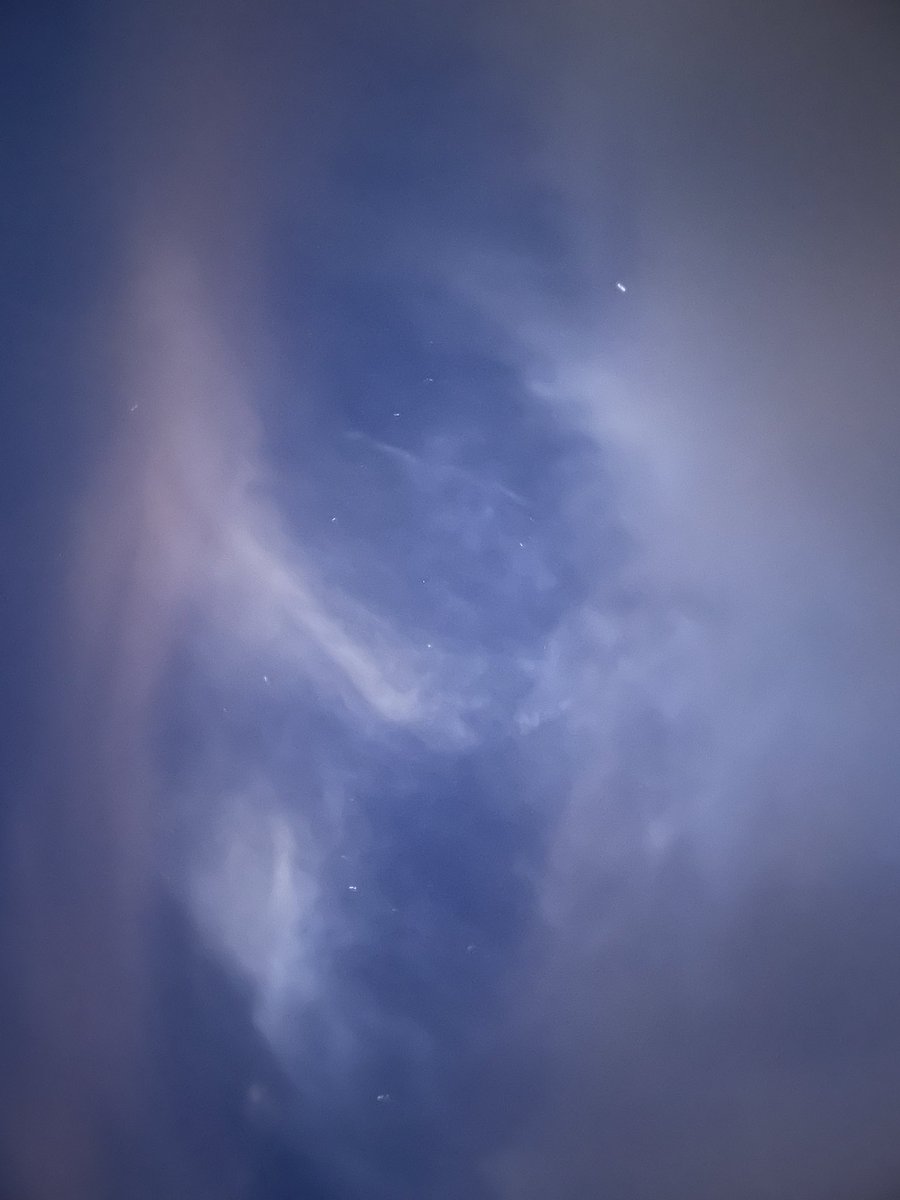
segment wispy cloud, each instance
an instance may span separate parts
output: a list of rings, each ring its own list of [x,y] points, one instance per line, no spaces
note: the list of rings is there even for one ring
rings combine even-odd
[[[503,1195],[577,1194],[603,1183],[622,1194],[793,1194],[865,1186],[897,1169],[888,1131],[895,1112],[868,1071],[875,1044],[893,1065],[898,1029],[888,1013],[894,978],[859,985],[882,998],[870,1046],[854,1061],[839,1048],[854,1024],[853,1003],[837,1000],[821,1041],[782,1032],[795,1003],[815,1023],[848,954],[847,928],[871,905],[881,913],[873,940],[892,956],[897,932],[883,914],[896,883],[895,818],[886,787],[897,768],[890,726],[898,710],[896,624],[884,600],[900,567],[892,534],[899,501],[888,463],[900,433],[892,390],[898,362],[886,315],[897,308],[892,208],[898,152],[883,50],[867,17],[754,16],[698,4],[691,13],[648,4],[625,18],[602,8],[577,12],[555,33],[541,15],[502,36],[513,79],[546,139],[536,161],[582,254],[584,285],[568,314],[522,271],[486,271],[479,254],[448,269],[457,286],[487,311],[534,401],[598,442],[615,477],[614,504],[630,539],[631,559],[613,581],[599,571],[594,596],[567,614],[549,647],[530,722],[553,713],[570,738],[573,780],[544,884],[546,921],[527,975],[549,981],[523,998],[533,1037],[547,1037],[547,1076],[532,1124],[499,1173]],[[628,258],[603,223],[610,171],[626,170],[637,223]],[[841,911],[803,925],[793,963],[775,958],[775,923],[825,906],[825,896]],[[558,51],[579,46],[564,88],[521,48],[541,32]],[[836,1116],[830,1095],[842,1079],[855,1109]],[[755,960],[729,981],[726,955],[745,952]],[[840,69],[849,54],[865,64],[865,81]],[[771,891],[783,897],[783,919],[761,901]],[[855,1150],[865,1129],[873,1136],[864,1164]],[[817,938],[828,947],[813,969],[808,957]]]
[[[136,131],[118,151],[115,248],[96,322],[108,402],[72,531],[69,588],[60,601],[60,674],[48,683],[47,753],[9,843],[22,1030],[10,1148],[24,1196],[89,1200],[109,1182],[108,1141],[164,1109],[151,1015],[161,956],[150,932],[162,888],[187,905],[204,950],[250,993],[242,1018],[262,1028],[295,1095],[257,1081],[240,1102],[339,1164],[360,1195],[580,1195],[803,1196],[885,1180],[896,1164],[896,853],[896,471],[896,138],[887,54],[864,16],[741,13],[739,5],[653,3],[630,8],[492,4],[478,16],[391,10],[390,28],[318,33],[340,63],[302,130],[281,112],[323,72],[296,70],[277,13],[251,32],[237,5],[216,22],[148,19],[153,50],[141,79],[120,86]],[[306,221],[288,288],[272,263],[295,200]],[[296,497],[330,488],[329,469],[342,470],[338,506],[317,525]],[[310,326],[284,331],[282,303]]]

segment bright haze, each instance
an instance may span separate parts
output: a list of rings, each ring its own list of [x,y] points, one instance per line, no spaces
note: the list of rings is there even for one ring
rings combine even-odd
[[[746,4],[723,0],[257,3],[11,4],[2,26],[2,622],[0,885],[0,1196],[24,1200],[891,1200],[900,1190],[900,13],[894,3]]]

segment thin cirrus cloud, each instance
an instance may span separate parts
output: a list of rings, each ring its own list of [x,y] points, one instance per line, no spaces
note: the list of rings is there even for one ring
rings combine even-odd
[[[235,1104],[294,1149],[312,1145],[352,1195],[493,1195],[825,1196],[891,1182],[896,1105],[894,780],[896,519],[893,207],[897,162],[889,66],[876,15],[741,13],[736,5],[632,8],[492,4],[474,20],[397,8],[387,26],[315,26],[315,58],[286,14],[267,11],[252,32],[237,11],[206,32],[203,70],[189,70],[203,19],[155,27],[143,73],[118,82],[125,111],[148,135],[118,150],[117,243],[103,289],[109,426],[75,515],[64,615],[68,688],[53,688],[47,777],[19,818],[15,882],[25,933],[17,949],[32,1058],[11,1157],[35,1197],[100,1195],[108,1111],[150,1128],[185,1195],[215,1172],[167,1123],[147,1001],[177,955],[153,950],[144,919],[163,883],[186,908],[221,976],[206,998],[238,988],[237,1023],[263,1030]],[[67,916],[32,882],[52,858]],[[77,962],[39,948],[85,946]],[[49,1140],[67,1191],[40,1154]],[[54,1094],[65,1046],[79,1046]],[[306,87],[319,102],[290,117]]]
[[[897,1173],[891,1134],[897,1111],[883,1089],[897,1067],[894,897],[897,889],[894,804],[897,641],[893,611],[897,493],[890,464],[900,430],[891,388],[897,365],[890,315],[897,310],[893,206],[900,153],[891,114],[896,90],[879,16],[874,13],[740,13],[734,5],[671,11],[650,4],[627,16],[578,9],[558,34],[540,21],[503,30],[512,73],[547,136],[543,170],[590,265],[604,249],[603,204],[623,141],[637,219],[637,243],[612,347],[590,331],[611,302],[618,267],[591,276],[595,292],[568,317],[528,286],[504,288],[470,270],[458,281],[495,319],[536,400],[604,444],[613,463],[620,517],[631,538],[629,612],[611,617],[605,592],[567,617],[545,687],[566,690],[576,776],[544,886],[546,922],[529,971],[543,973],[547,986],[524,1000],[530,1038],[547,1037],[547,1081],[527,1136],[500,1159],[497,1176],[503,1195],[577,1194],[603,1180],[617,1193],[827,1195],[887,1186]],[[549,41],[546,72],[522,51],[538,28]],[[578,46],[564,86],[553,73],[554,55]]]

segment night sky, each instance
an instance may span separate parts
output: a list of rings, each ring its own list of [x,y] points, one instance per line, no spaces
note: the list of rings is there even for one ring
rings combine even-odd
[[[900,1182],[900,11],[895,3],[739,3],[735,0],[453,0],[433,5],[397,0],[14,3],[0,22],[0,383],[0,757],[0,1200],[896,1200]]]

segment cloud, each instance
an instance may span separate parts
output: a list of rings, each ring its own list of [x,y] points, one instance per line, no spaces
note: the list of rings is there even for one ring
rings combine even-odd
[[[594,594],[565,613],[545,660],[532,712],[554,713],[567,731],[572,777],[543,887],[545,923],[521,980],[525,1029],[546,1074],[530,1120],[497,1171],[501,1195],[573,1195],[602,1186],[626,1195],[825,1194],[885,1184],[898,1170],[888,1134],[895,1115],[880,1081],[895,1070],[894,972],[872,976],[872,963],[896,955],[896,928],[887,915],[896,885],[893,724],[898,711],[894,618],[897,494],[891,463],[899,432],[892,387],[898,366],[889,317],[897,305],[893,211],[900,151],[890,113],[897,97],[879,30],[867,15],[766,12],[699,4],[686,9],[644,4],[625,16],[597,6],[495,26],[510,81],[540,131],[535,170],[556,196],[584,275],[568,307],[536,285],[529,269],[486,270],[477,254],[450,272],[454,284],[483,307],[536,403],[597,440],[614,475],[613,504],[629,538],[630,559],[614,576],[598,569]],[[625,187],[635,219],[627,243],[617,243],[614,194]],[[874,948],[867,968],[849,967],[850,946],[864,927]],[[867,1021],[867,1048],[842,1053],[859,1020]],[[832,1022],[817,1042],[802,1035],[828,1011]],[[794,930],[783,958],[778,924]]]
[[[109,1153],[109,1138],[156,1148],[185,1187],[196,1169],[194,1196],[214,1190],[215,1167],[192,1164],[191,1134],[167,1127],[164,1071],[153,1055],[170,1034],[152,1025],[160,983],[159,908],[165,887],[192,899],[205,933],[257,990],[256,1016],[270,1030],[289,974],[294,989],[303,955],[304,917],[314,902],[315,845],[301,845],[302,828],[265,773],[233,803],[227,794],[263,768],[251,758],[210,813],[210,794],[224,783],[214,756],[218,726],[205,714],[203,751],[189,763],[202,771],[195,813],[177,807],[167,772],[173,679],[186,655],[205,651],[234,688],[240,675],[272,690],[313,689],[322,709],[351,717],[376,738],[386,729],[431,727],[453,740],[458,734],[426,655],[364,605],[320,579],[290,534],[269,486],[258,413],[266,378],[248,365],[258,320],[249,246],[259,222],[231,174],[250,163],[256,76],[242,95],[228,66],[243,59],[231,41],[241,21],[224,15],[215,36],[189,70],[174,32],[196,48],[193,24],[155,28],[143,67],[155,62],[158,76],[126,81],[116,97],[133,113],[130,135],[148,137],[139,157],[120,141],[114,165],[116,236],[103,297],[96,298],[94,379],[106,375],[95,419],[104,428],[85,471],[85,492],[71,518],[70,575],[59,603],[55,666],[46,686],[44,754],[15,814],[10,842],[10,950],[16,978],[15,1017],[19,1034],[7,1089],[6,1149],[17,1195],[94,1197],[131,1169]],[[164,130],[169,80],[183,107],[183,120]],[[202,874],[178,878],[200,841],[207,856]],[[177,843],[184,829],[195,839],[189,848]],[[243,854],[239,882],[233,854]]]
[[[218,1194],[200,1142],[247,1149],[248,1128],[338,1165],[356,1195],[645,1195],[815,1195],[887,1181],[896,1166],[895,791],[897,514],[894,194],[897,161],[888,55],[868,17],[651,4],[487,7],[473,26],[454,6],[433,16],[393,7],[383,27],[312,28],[300,71],[298,30],[271,12],[251,31],[236,5],[211,30],[200,16],[134,26],[152,48],[139,80],[121,79],[128,135],[115,166],[115,240],[97,326],[108,395],[85,495],[72,520],[72,576],[61,604],[60,677],[49,682],[46,768],[22,806],[11,853],[21,1036],[12,1156],[26,1195],[92,1197],[115,1172],[104,1139],[142,1125],[185,1194]],[[184,1081],[171,1046],[232,1114],[215,1133],[164,1113]],[[212,1010],[245,1048],[232,1078],[199,1033]],[[199,936],[163,903],[161,888],[185,904]],[[162,991],[170,1000],[161,1034],[149,1017]]]

